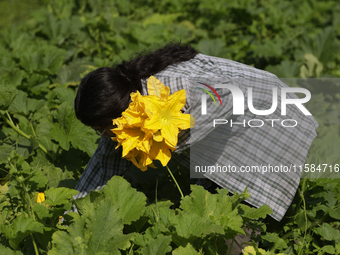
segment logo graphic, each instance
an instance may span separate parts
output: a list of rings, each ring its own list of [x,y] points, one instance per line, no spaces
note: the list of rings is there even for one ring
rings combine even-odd
[[[303,114],[308,115],[312,114],[302,105],[310,100],[311,96],[310,92],[307,89],[301,88],[283,87],[280,88],[281,96],[281,115],[286,115],[286,108],[288,104],[292,104],[296,106]],[[238,87],[234,85],[226,84],[216,84],[214,88],[224,88],[228,89],[231,93],[233,101],[233,115],[244,115],[245,107],[245,97],[243,91]],[[273,113],[277,109],[278,103],[278,87],[272,87],[272,105],[270,109],[265,110],[261,110],[255,109],[253,102],[253,94],[252,87],[247,87],[248,97],[247,103],[249,111],[257,115],[269,115]],[[207,112],[207,99],[206,94],[210,95],[216,105],[217,105],[216,101],[213,96],[208,90],[198,87],[197,87],[207,93],[202,94],[201,100],[201,114],[206,116]],[[305,98],[287,98],[287,93],[301,93],[305,95]],[[212,86],[202,83],[198,83],[203,85],[212,90],[219,100],[222,107],[222,102],[220,96]]]
[[[202,96],[202,115],[206,115],[207,113],[207,105],[206,107],[207,101],[206,94],[203,93]],[[218,98],[221,105],[222,107],[222,102],[220,97],[216,90],[211,86],[204,83],[198,82],[196,83],[198,83],[205,86],[210,89],[210,90],[214,92],[214,93],[217,97]],[[208,94],[209,94],[213,101],[214,101],[216,107],[217,105],[217,103],[213,95],[207,90],[203,88],[197,87],[195,87],[202,90]]]
[[[222,107],[222,102],[220,97],[216,90],[211,86],[200,82],[196,82],[207,87],[214,92],[214,93],[218,98],[220,102],[220,103]],[[207,90],[199,87],[196,87],[204,91],[208,94],[210,95],[210,96],[213,100],[215,104],[216,105],[217,105],[216,101],[212,94]]]

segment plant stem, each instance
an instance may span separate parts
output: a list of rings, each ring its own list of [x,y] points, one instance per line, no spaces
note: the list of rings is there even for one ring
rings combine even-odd
[[[32,232],[30,235],[32,240],[35,252],[36,255],[39,255],[39,252],[34,238],[32,234]]]
[[[181,189],[178,184],[176,180],[168,166],[166,164],[166,167],[171,176],[175,183],[181,195],[182,200],[184,197],[184,196]]]
[[[38,144],[39,148],[47,155],[52,159],[53,159],[52,155],[50,154],[44,146],[39,143]]]
[[[302,191],[299,193],[301,193],[301,197],[303,201],[303,207],[305,219],[305,229],[303,241],[302,248],[304,247],[305,243],[306,236],[307,230],[308,229],[307,226],[308,220],[306,212],[306,203],[305,201],[303,192],[304,192],[303,190],[305,182],[303,184]],[[300,250],[298,255],[299,255],[302,250],[302,249]]]
[[[9,171],[3,170],[5,169],[0,168],[0,170],[8,174],[9,174]]]
[[[31,215],[31,217],[35,220],[36,220],[33,210],[33,204],[31,200],[30,195],[26,192],[26,188],[24,184],[23,186],[24,190],[26,198],[26,199],[28,202],[29,207],[30,207],[29,211]],[[36,242],[32,233],[31,232],[30,237],[31,237],[35,252],[36,255],[40,255],[39,254]]]
[[[303,200],[301,196],[303,196],[305,191],[306,181],[308,179],[304,178],[302,182],[301,188],[301,192],[298,194],[300,194],[300,198],[292,215],[292,217],[295,217],[300,207]]]
[[[29,207],[28,210],[28,214],[32,217],[35,222],[36,219],[33,210],[33,204],[29,194],[26,190],[27,190],[25,184],[21,184],[22,187],[24,192],[24,197]],[[31,232],[30,236],[32,240],[33,245],[35,252],[36,255],[39,255],[39,253],[36,242],[32,233]]]
[[[130,254],[134,246],[134,244],[133,242],[128,253],[129,254]]]
[[[28,203],[28,204],[30,208],[30,210],[29,210],[33,219],[36,220],[35,217],[34,213],[32,212],[33,208],[33,205],[29,195],[25,190],[26,201],[27,199]],[[26,188],[24,185],[24,189]]]
[[[234,242],[235,240],[235,238],[233,238],[232,242],[229,249],[228,255],[232,254],[231,253],[231,250]]]
[[[311,224],[308,228],[309,229],[311,229],[320,224],[323,223],[328,216],[326,213],[324,216],[319,219],[318,219]],[[288,232],[281,237],[281,239],[285,240],[291,236],[292,234],[293,236],[294,231],[292,230]],[[274,243],[274,245],[270,251],[273,252],[276,250],[276,246]]]
[[[8,119],[0,112],[1,116],[9,126],[10,126],[19,134],[23,136],[28,139],[30,139],[30,136],[25,133],[15,126],[13,122],[12,122]]]
[[[37,136],[32,124],[31,120],[30,123],[29,121],[32,132],[35,138],[36,137],[37,139]]]
[[[10,120],[7,118],[0,112],[1,117],[5,120],[6,123],[10,126],[19,134],[28,139],[32,138],[31,137],[31,136],[27,134],[22,131],[17,127],[16,127],[11,119]],[[38,144],[39,148],[47,155],[52,159],[53,159],[52,155],[50,154],[44,146],[39,143]],[[6,112],[10,118],[9,113]],[[33,132],[35,135],[34,129]],[[33,130],[33,126],[31,126],[32,128]]]
[[[9,114],[7,110],[6,113],[11,123],[14,125],[14,123]]]

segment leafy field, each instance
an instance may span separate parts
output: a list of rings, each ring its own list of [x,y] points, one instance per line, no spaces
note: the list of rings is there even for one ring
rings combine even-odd
[[[0,220],[0,254],[227,254],[230,248],[224,242],[243,232],[243,225],[262,230],[261,236],[253,237],[268,254],[340,254],[340,179],[302,179],[296,196],[284,219],[279,224],[269,217],[270,210],[266,205],[256,210],[240,203],[249,196],[246,191],[230,198],[226,190],[206,191],[189,178],[187,169],[182,169],[173,162],[169,164],[186,197],[182,200],[167,171],[161,167],[143,172],[131,167],[123,177],[114,177],[102,191],[93,192],[86,198],[74,201],[68,200],[78,192],[73,189],[99,142],[99,138],[92,129],[83,125],[75,118],[73,103],[79,81],[90,71],[128,58],[133,53],[165,44],[174,39],[195,47],[201,53],[230,59],[272,72],[281,78],[340,78],[340,4],[336,1],[297,0],[293,1],[265,0],[260,1],[250,0],[189,0],[138,1],[56,0],[44,5],[45,1],[28,17],[19,15],[14,26],[2,21],[0,36]],[[313,143],[307,163],[316,163],[329,156],[333,163],[340,163],[340,84],[333,79],[330,85],[317,89],[310,88],[314,99],[309,109],[319,123],[318,136]],[[60,222],[60,216],[72,207],[72,203],[76,203],[79,213],[69,213]],[[47,200],[37,203],[38,193],[44,193]],[[16,1],[2,1],[1,6],[9,6]]]

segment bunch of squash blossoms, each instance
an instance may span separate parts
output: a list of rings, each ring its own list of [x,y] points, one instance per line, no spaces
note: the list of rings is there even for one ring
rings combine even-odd
[[[189,114],[183,114],[180,110],[184,107],[186,100],[186,93],[184,89],[178,91],[170,95],[170,88],[166,86],[152,75],[147,82],[148,95],[141,95],[139,91],[131,93],[131,102],[127,110],[123,112],[121,117],[113,120],[113,124],[117,127],[111,130],[117,136],[111,138],[119,143],[116,148],[122,145],[122,157],[131,161],[135,166],[144,171],[149,167],[153,167],[153,160],[159,160],[165,167],[171,158],[171,152],[175,150],[178,142],[178,133],[182,130],[188,129],[194,125],[194,118]]]

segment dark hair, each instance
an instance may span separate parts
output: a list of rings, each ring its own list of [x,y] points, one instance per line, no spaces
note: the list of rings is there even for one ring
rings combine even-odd
[[[75,110],[77,118],[85,125],[103,127],[112,124],[112,119],[120,117],[123,111],[127,109],[130,102],[130,93],[138,91],[142,94],[142,87],[141,80],[149,77],[165,69],[167,66],[190,60],[196,56],[197,51],[189,46],[181,46],[180,43],[170,43],[164,47],[147,54],[144,52],[134,55],[133,59],[129,61],[124,61],[120,64],[111,67],[102,67],[91,72],[83,78],[79,86],[75,100]]]

